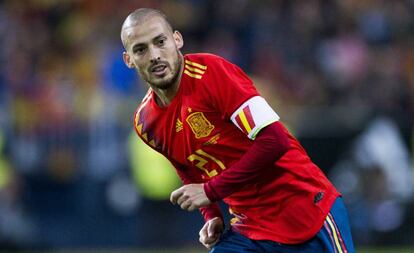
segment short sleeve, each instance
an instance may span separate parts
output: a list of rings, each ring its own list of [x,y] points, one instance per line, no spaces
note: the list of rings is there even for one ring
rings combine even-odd
[[[270,124],[280,119],[278,115],[258,92],[250,78],[237,66],[217,56],[217,60],[210,66],[210,74],[211,82],[207,83],[212,99],[214,105],[221,113],[222,118],[230,120],[251,139],[253,140],[261,129]]]
[[[220,111],[223,119],[230,119],[230,117],[237,109],[242,104],[250,98],[259,95],[250,78],[237,66],[229,62],[222,58],[218,57],[209,65],[207,83],[208,88],[213,104],[218,111]]]

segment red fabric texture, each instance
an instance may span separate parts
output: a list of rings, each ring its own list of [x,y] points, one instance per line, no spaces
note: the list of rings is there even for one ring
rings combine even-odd
[[[289,148],[289,141],[279,122],[274,122],[260,131],[249,150],[242,156],[240,160],[224,171],[218,176],[213,178],[204,184],[204,189],[208,198],[213,202],[223,199],[241,188],[247,184],[251,183],[262,177],[262,171],[272,166],[274,162],[278,160]]]

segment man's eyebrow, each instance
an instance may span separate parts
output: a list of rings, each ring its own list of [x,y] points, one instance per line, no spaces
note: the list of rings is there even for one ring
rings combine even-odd
[[[154,41],[155,41],[160,39],[164,37],[165,37],[167,36],[163,33],[162,33],[158,35],[151,40]],[[134,44],[132,47],[133,50],[137,48],[137,47],[141,47],[146,46],[146,43],[136,43],[138,44]]]
[[[158,40],[164,37],[166,37],[166,35],[162,33],[161,34],[153,38],[153,42],[154,41]]]
[[[146,45],[146,43],[136,43],[138,44],[134,44],[132,47],[133,50],[139,47],[142,47]]]

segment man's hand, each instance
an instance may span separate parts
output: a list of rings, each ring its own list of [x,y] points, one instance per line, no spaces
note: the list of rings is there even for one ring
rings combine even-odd
[[[202,228],[199,233],[199,240],[206,248],[211,249],[219,240],[222,233],[224,229],[224,227],[222,219],[218,217],[216,217],[212,219],[207,221]]]
[[[174,204],[178,204],[183,209],[188,211],[192,211],[198,208],[210,205],[211,201],[207,197],[204,191],[203,184],[189,184],[183,186],[176,190],[171,193],[170,200]]]

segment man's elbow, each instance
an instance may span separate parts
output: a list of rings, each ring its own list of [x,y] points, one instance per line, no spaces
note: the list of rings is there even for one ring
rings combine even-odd
[[[290,142],[288,136],[284,130],[283,125],[279,122],[274,122],[263,129],[260,134],[260,139],[261,139],[268,144],[266,146],[270,148],[274,152],[273,157],[277,160],[281,157],[289,150],[290,146]]]

